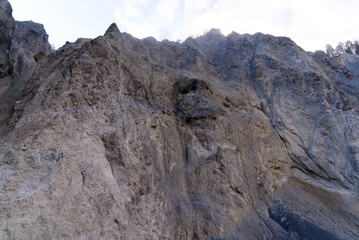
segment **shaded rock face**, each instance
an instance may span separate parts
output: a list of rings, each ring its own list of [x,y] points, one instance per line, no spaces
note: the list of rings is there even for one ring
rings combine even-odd
[[[10,73],[11,73],[12,69],[10,63],[10,50],[12,42],[12,34],[14,30],[15,26],[15,22],[13,18],[12,17],[12,10],[11,6],[9,2],[4,0],[0,0],[0,28],[1,32],[0,41],[0,78],[2,78]]]
[[[355,239],[359,238],[358,173],[358,91],[352,87],[358,76],[346,60],[331,58],[323,52],[307,53],[289,39],[260,34],[244,35],[233,33],[226,37],[214,30],[196,39],[189,38],[182,44],[166,41],[158,42],[152,38],[139,40],[119,31],[116,25],[111,25],[104,36],[93,39],[80,39],[74,43],[68,43],[50,55],[46,35],[25,30],[37,26],[22,22],[12,56],[22,56],[28,63],[22,65],[13,57],[14,79],[23,79],[19,85],[14,84],[15,100],[10,116],[1,123],[0,150],[0,239]],[[25,42],[30,38],[35,39],[30,43]]]
[[[14,70],[13,76],[16,78],[25,77],[29,78],[33,73],[36,67],[36,63],[47,58],[47,56],[52,52],[51,47],[48,41],[48,36],[45,31],[43,25],[30,21],[22,22],[16,21],[15,26],[14,37],[13,35],[14,40],[12,45],[11,52],[12,63]]]
[[[37,66],[43,62],[51,52],[51,47],[48,41],[48,36],[45,31],[43,25],[30,21],[24,22],[14,21],[11,15],[11,5],[6,1],[0,1],[4,6],[8,6],[7,10],[0,14],[3,17],[8,16],[7,21],[10,23],[3,23],[6,27],[3,29],[4,35],[1,36],[7,40],[2,39],[0,44],[2,48],[1,54],[6,60],[6,64],[3,73],[0,77],[0,98],[2,105],[0,108],[0,123],[6,121],[16,110],[15,102],[20,97],[27,82],[33,74]]]

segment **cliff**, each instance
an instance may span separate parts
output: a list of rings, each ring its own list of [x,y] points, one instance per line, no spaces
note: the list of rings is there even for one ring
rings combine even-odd
[[[120,31],[113,23],[103,36],[93,39],[80,39],[74,43],[68,43],[56,51],[51,51],[43,26],[32,22],[15,22],[11,16],[11,6],[4,0],[0,4],[3,38],[0,42],[1,60],[0,99],[1,103],[0,122],[0,239],[336,239],[359,239],[358,159],[359,155],[359,92],[358,57],[345,55],[334,58],[320,51],[314,53],[306,52],[288,38],[271,36],[259,33],[252,35],[233,33],[224,37],[217,29],[195,39],[189,38],[181,44],[165,40],[160,43],[153,38],[137,39]]]

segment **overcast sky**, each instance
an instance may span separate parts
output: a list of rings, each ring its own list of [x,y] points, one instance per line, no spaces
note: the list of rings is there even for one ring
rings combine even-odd
[[[307,51],[324,50],[326,44],[330,44],[334,47],[340,42],[359,39],[359,0],[9,0],[13,8],[13,15],[16,20],[31,20],[44,24],[47,32],[50,36],[50,41],[56,48],[60,47],[67,41],[73,42],[80,37],[86,37],[93,38],[103,34],[111,23],[116,22],[121,32],[126,32],[136,37],[141,38],[152,36],[158,40],[167,39],[175,41],[179,39],[184,40],[189,36],[199,35],[212,28],[220,28],[224,36],[234,31],[238,33],[251,33],[261,32],[279,36],[288,36]]]

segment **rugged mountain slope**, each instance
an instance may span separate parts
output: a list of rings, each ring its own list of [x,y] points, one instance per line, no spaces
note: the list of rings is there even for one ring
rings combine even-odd
[[[29,38],[6,32],[13,39],[10,47],[3,43],[2,55],[22,56],[29,71],[18,71],[19,61],[14,57],[10,64],[14,70],[1,79],[1,99],[8,99],[7,110],[2,112],[0,140],[0,239],[355,239],[359,237],[358,175],[359,131],[358,98],[356,62],[327,56],[324,52],[307,53],[289,39],[260,34],[244,35],[233,33],[226,37],[214,30],[196,39],[189,38],[182,44],[166,41],[158,42],[152,38],[139,40],[119,31],[113,23],[104,35],[95,39],[80,39],[74,43],[69,43],[51,54],[46,35],[42,28],[26,47]],[[9,82],[6,87],[12,91],[3,91],[5,78]],[[30,28],[24,23],[14,23],[24,27],[22,32]]]
[[[0,123],[9,117],[13,112],[13,107],[15,102],[21,95],[27,81],[33,74],[38,63],[45,59],[47,55],[51,52],[51,48],[48,42],[48,36],[45,31],[43,25],[35,23],[30,21],[24,22],[15,21],[12,16],[12,9],[8,1],[0,0],[0,28],[1,32],[0,41],[0,99],[1,103],[0,112]]]

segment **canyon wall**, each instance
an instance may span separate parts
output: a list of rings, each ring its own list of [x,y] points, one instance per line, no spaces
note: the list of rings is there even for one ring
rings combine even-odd
[[[217,30],[212,30],[203,36],[178,43],[165,40],[160,42],[151,37],[140,40],[120,31],[115,24],[111,25],[103,36],[93,39],[79,39],[52,52],[43,26],[32,22],[16,22],[11,15],[11,7],[7,1],[0,0],[0,17],[2,36],[0,40],[1,67],[0,92],[0,239],[309,239],[359,239],[358,161],[359,157],[359,76],[357,55],[344,54],[334,58],[321,51],[313,53],[305,51],[288,38],[271,36],[259,33],[252,35],[233,33],[225,37]]]

